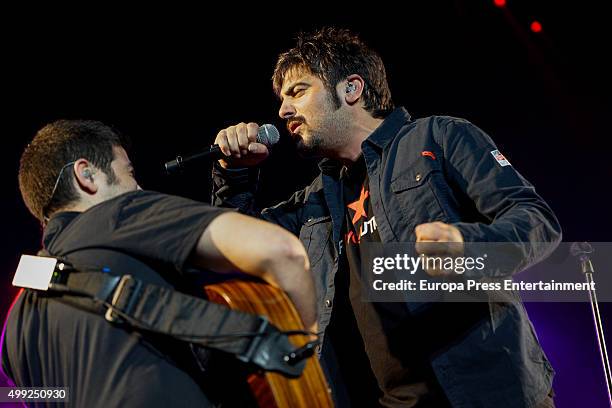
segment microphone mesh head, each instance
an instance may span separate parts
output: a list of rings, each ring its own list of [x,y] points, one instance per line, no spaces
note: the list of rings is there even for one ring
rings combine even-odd
[[[280,137],[279,131],[274,125],[270,124],[265,124],[260,126],[258,132],[257,138],[257,142],[266,145],[267,147],[271,147],[279,141]]]

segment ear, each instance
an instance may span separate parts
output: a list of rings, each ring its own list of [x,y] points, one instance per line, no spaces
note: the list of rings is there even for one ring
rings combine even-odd
[[[78,186],[78,188],[88,194],[94,194],[98,191],[98,187],[95,181],[95,169],[89,161],[85,159],[79,159],[74,162],[73,168]]]
[[[365,82],[362,77],[356,74],[353,74],[348,76],[344,85],[344,98],[347,104],[353,105],[359,101],[363,93]]]

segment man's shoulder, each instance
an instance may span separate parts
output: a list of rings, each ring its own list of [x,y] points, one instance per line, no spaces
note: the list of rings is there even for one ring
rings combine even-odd
[[[105,208],[115,206],[119,206],[136,201],[155,201],[163,198],[170,197],[175,197],[169,195],[163,194],[155,191],[145,190],[137,190],[126,192],[110,199],[102,202],[95,206],[89,210],[94,210],[98,208]]]
[[[52,219],[45,230],[44,241],[47,246],[53,243],[57,244],[69,242],[73,243],[81,241],[88,241],[94,239],[98,241],[104,237],[109,238],[114,230],[120,225],[150,222],[151,216],[167,213],[171,210],[194,208],[206,205],[183,197],[159,193],[154,191],[139,190],[125,193],[99,203],[83,212],[66,216],[58,216],[57,219]]]
[[[396,136],[396,142],[407,143],[411,145],[426,145],[433,141],[439,145],[444,145],[446,140],[455,137],[465,131],[475,127],[469,120],[457,117],[444,115],[433,115],[414,119],[401,129]]]
[[[467,119],[463,118],[454,116],[446,115],[431,115],[426,117],[415,118],[413,121],[416,123],[434,123],[446,125],[447,124],[467,124],[472,123]]]
[[[445,115],[433,115],[425,117],[417,118],[413,121],[414,123],[414,128],[421,130],[427,129],[431,132],[444,132],[448,131],[449,127],[460,126],[458,127],[467,126],[472,126],[472,123],[468,120],[464,118],[457,117]]]
[[[90,208],[81,215],[82,218],[102,218],[111,217],[115,214],[119,214],[123,212],[154,211],[156,207],[162,206],[163,207],[185,205],[206,205],[187,198],[166,194],[148,190],[137,190],[124,193],[115,197],[100,203]]]

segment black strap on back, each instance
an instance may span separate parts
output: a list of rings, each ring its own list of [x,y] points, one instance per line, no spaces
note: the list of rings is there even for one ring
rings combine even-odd
[[[288,336],[294,334],[307,334],[299,331],[289,332],[281,332],[264,317],[233,310],[221,305],[167,288],[144,282],[129,275],[116,276],[101,272],[80,272],[72,269],[70,265],[60,259],[56,268],[49,290],[73,296],[71,301],[84,308],[104,314],[105,319],[113,324],[125,325],[138,330],[167,335],[183,341],[233,354],[241,361],[253,364],[267,371],[276,371],[291,377],[299,377],[305,366],[305,358],[311,355],[317,342],[312,342],[297,350],[289,341]],[[48,252],[42,250],[39,255],[48,256]]]

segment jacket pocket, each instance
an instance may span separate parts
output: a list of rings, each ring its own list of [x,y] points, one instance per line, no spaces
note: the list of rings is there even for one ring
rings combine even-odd
[[[323,256],[327,241],[329,240],[332,232],[331,216],[328,215],[320,217],[311,217],[303,224],[300,230],[299,238],[305,247],[309,257],[311,268],[318,263]]]
[[[405,218],[408,225],[417,225],[424,222],[429,222],[438,220],[447,222],[448,219],[441,203],[435,192],[435,187],[444,182],[442,172],[436,167],[420,162],[406,168],[390,182],[390,186],[391,190],[394,194],[401,212]]]

